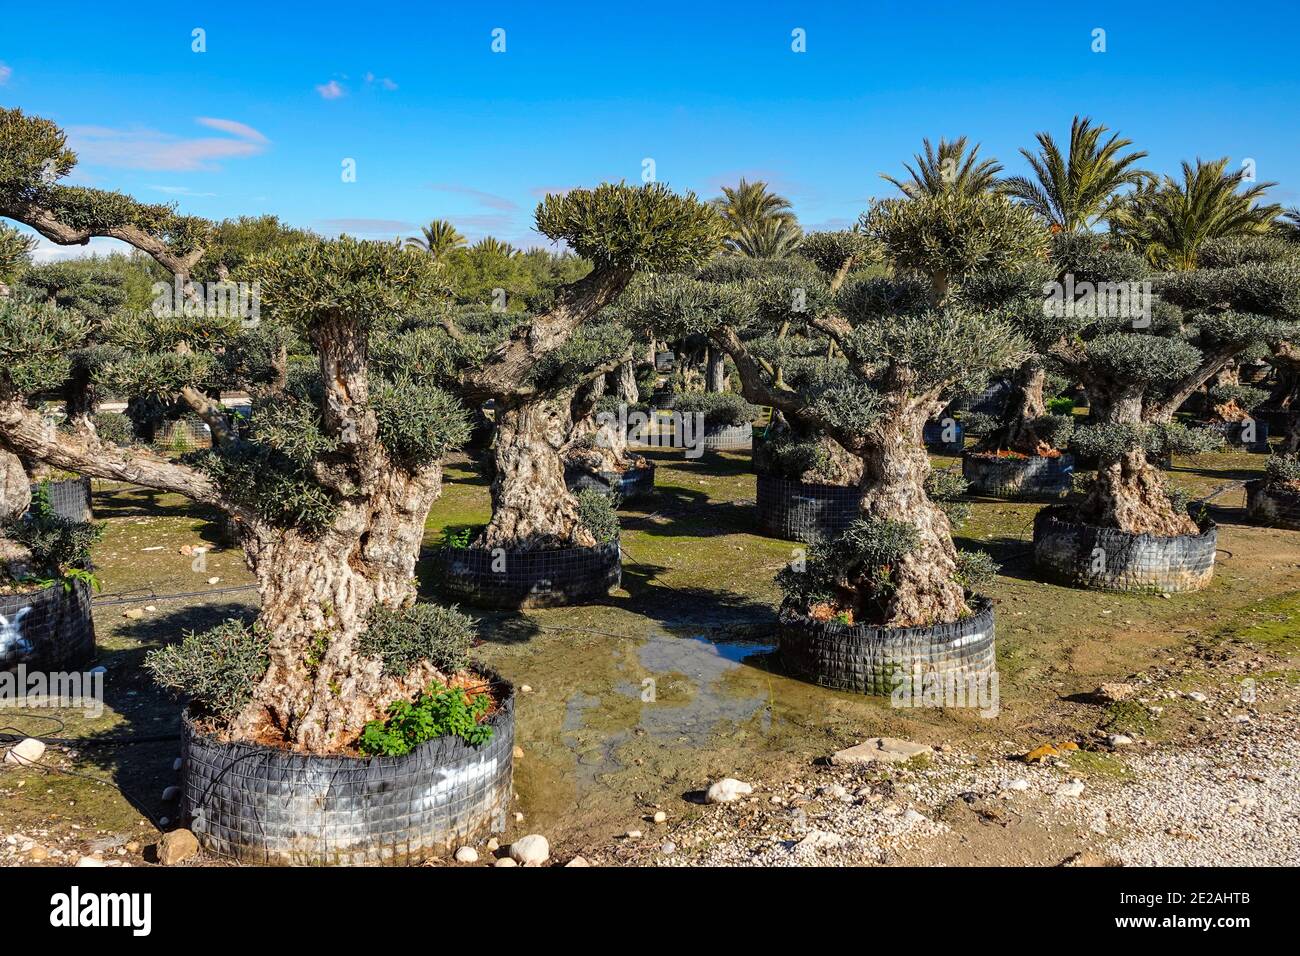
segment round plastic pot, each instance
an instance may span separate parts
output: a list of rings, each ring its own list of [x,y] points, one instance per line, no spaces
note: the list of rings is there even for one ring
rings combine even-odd
[[[1247,511],[1253,522],[1268,526],[1296,530],[1300,530],[1300,491],[1295,491],[1269,484],[1260,478],[1245,483],[1247,506]]]
[[[1213,575],[1218,527],[1211,522],[1198,534],[1163,536],[1133,533],[1076,522],[1059,506],[1041,509],[1035,518],[1033,539],[1036,564],[1046,577],[1059,583],[1087,589],[1155,593],[1172,593],[1199,590],[1209,585]]]
[[[990,601],[977,599],[971,616],[955,622],[924,627],[883,627],[818,621],[790,611],[782,611],[778,632],[780,657],[788,673],[828,688],[865,694],[889,695],[902,679],[908,679],[919,671],[926,675],[935,674],[947,681],[964,681],[990,674],[996,669],[994,612]]]
[[[1020,458],[968,453],[962,456],[962,472],[972,492],[1000,498],[1055,498],[1067,494],[1071,487],[1075,464],[1073,457],[1065,453],[1057,457],[1032,456]]]
[[[954,420],[952,424],[953,436],[951,441],[945,441],[945,435],[946,427],[943,421],[936,420],[927,423],[923,429],[923,441],[930,450],[953,454],[960,453],[964,447],[964,431],[961,422]]]
[[[774,537],[806,543],[829,541],[841,533],[859,516],[861,492],[855,487],[805,483],[759,472],[757,477],[756,508],[759,524],[764,533]]]
[[[409,865],[452,854],[460,845],[472,844],[489,832],[503,832],[511,795],[514,737],[513,688],[505,684],[506,697],[487,722],[494,729],[491,740],[476,748],[457,736],[428,741],[403,757],[320,756],[249,743],[225,742],[202,730],[186,712],[183,717],[182,756],[183,765],[182,814],[202,846],[208,851],[248,863],[275,865]]]
[[[653,462],[640,467],[632,467],[622,471],[601,471],[595,472],[578,468],[566,467],[565,472],[566,485],[571,492],[575,493],[588,489],[617,494],[621,502],[631,501],[654,494],[654,484],[655,466]]]
[[[91,482],[89,476],[71,479],[41,483],[32,486],[33,497],[44,483],[47,488],[51,508],[58,515],[68,520],[81,522],[93,520],[93,513],[91,501]]]
[[[465,603],[483,607],[512,608],[573,605],[601,599],[621,582],[621,554],[616,540],[595,547],[521,551],[474,548],[440,548],[436,554],[439,588],[445,595]]]
[[[0,595],[0,669],[11,669],[21,664],[31,671],[72,671],[80,669],[95,656],[95,641],[90,589],[84,582],[74,581],[68,589],[61,581],[37,591]]]

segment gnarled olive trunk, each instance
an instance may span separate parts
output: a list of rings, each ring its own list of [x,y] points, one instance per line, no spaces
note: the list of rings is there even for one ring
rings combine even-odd
[[[1012,393],[1009,399],[1006,421],[1000,436],[1000,444],[1006,449],[1028,455],[1042,455],[1053,450],[1052,446],[1036,429],[1036,423],[1047,414],[1045,395],[1046,371],[1039,363],[1031,361],[1020,367],[1014,375]]]
[[[0,523],[20,518],[27,512],[31,502],[31,480],[20,458],[8,450],[0,448]]]
[[[273,635],[269,648],[270,666],[256,687],[254,699],[230,729],[234,736],[257,740],[271,728],[302,749],[324,754],[349,744],[392,700],[412,697],[438,675],[428,663],[405,675],[382,675],[380,660],[359,655],[357,643],[375,606],[402,607],[415,601],[414,570],[429,509],[440,492],[441,468],[434,465],[414,476],[402,470],[384,470],[368,496],[344,501],[332,526],[315,538],[299,530],[240,524],[247,561],[257,579],[262,604],[257,624]]]
[[[1175,511],[1160,471],[1147,460],[1145,449],[1138,447],[1107,449],[1100,454],[1097,476],[1077,510],[1078,517],[1086,523],[1123,530],[1132,533],[1147,533],[1163,536],[1198,533],[1198,528],[1188,516]],[[1138,426],[1143,423],[1143,398],[1140,389],[1131,388],[1090,388],[1091,416],[1101,423],[1119,425]]]
[[[498,408],[494,479],[491,489],[493,517],[475,546],[521,550],[595,545],[595,539],[580,525],[576,499],[566,489],[562,455],[572,424],[568,397],[538,399],[525,404]]]
[[[636,377],[635,363],[629,360],[621,364],[614,375],[615,380],[614,393],[619,400],[633,406],[639,402],[639,388]]]
[[[923,443],[923,428],[928,416],[925,408],[903,406],[883,416],[883,421],[872,429],[862,456],[863,467],[861,509],[864,519],[903,522],[916,530],[917,546],[900,561],[891,576],[895,586],[886,603],[882,623],[892,626],[916,626],[955,621],[967,609],[963,588],[956,580],[956,552],[947,515],[926,494],[924,484],[931,467]]]
[[[726,353],[719,348],[711,345],[706,350],[706,392],[719,393],[724,391],[726,386],[725,371],[725,363]]]
[[[564,464],[594,472],[622,471],[645,461],[641,458],[629,456],[627,449],[627,435],[623,416],[608,414],[599,416],[595,411],[599,400],[605,394],[605,382],[603,378],[594,379],[576,391],[570,401],[571,428],[562,452]]]

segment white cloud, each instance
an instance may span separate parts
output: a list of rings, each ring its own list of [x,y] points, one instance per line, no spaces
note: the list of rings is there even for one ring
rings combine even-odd
[[[186,139],[144,127],[124,129],[96,126],[75,126],[67,128],[73,147],[85,163],[109,166],[159,171],[198,171],[216,169],[215,160],[246,157],[261,154],[270,140],[257,130],[236,121],[200,117],[196,122],[214,129],[233,134],[235,138],[205,137]]]
[[[259,131],[246,124],[234,120],[206,117],[197,117],[196,122],[207,127],[228,133],[239,138],[261,143],[269,143],[268,138]]]
[[[315,89],[323,99],[330,100],[336,99],[345,95],[346,91],[336,80],[330,80],[328,83],[315,85]]]
[[[193,197],[215,197],[217,194],[210,192],[198,192],[184,186],[156,185],[149,185],[148,188],[171,195],[175,195]]]
[[[434,183],[429,188],[438,191],[463,195],[473,198],[483,205],[493,209],[508,210],[515,210],[519,208],[517,203],[507,198],[470,187],[458,184]]]
[[[32,260],[38,264],[88,257],[94,255],[105,256],[115,252],[128,253],[132,251],[129,245],[118,240],[104,237],[93,237],[84,245],[59,245],[40,237],[40,244],[32,251]]]
[[[372,72],[367,72],[364,77],[366,84],[371,85],[377,84],[385,90],[394,91],[398,89],[398,85],[394,81],[387,77],[378,77]]]
[[[0,61],[0,85],[4,85],[12,75],[12,69],[4,63]]]

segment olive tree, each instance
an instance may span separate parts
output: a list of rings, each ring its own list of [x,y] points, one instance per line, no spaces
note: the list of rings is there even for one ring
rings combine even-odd
[[[1148,316],[1095,307],[1066,310],[1057,316],[1059,336],[1049,352],[1053,361],[1082,382],[1091,402],[1089,420],[1075,435],[1075,444],[1099,458],[1099,469],[1076,512],[1081,521],[1131,532],[1164,535],[1195,533],[1195,524],[1178,506],[1148,455],[1204,449],[1205,438],[1176,420],[1174,415],[1189,397],[1247,348],[1292,334],[1300,317],[1300,270],[1294,260],[1260,259],[1248,246],[1223,247],[1220,259],[1203,252],[1214,266],[1153,277],[1155,300]],[[1061,268],[1070,271],[1080,283],[1136,283],[1150,276],[1144,258],[1111,246],[1106,237],[1093,235],[1056,243],[1055,255]]]
[[[797,427],[823,432],[861,460],[859,552],[879,557],[835,569],[837,601],[848,605],[857,619],[904,627],[956,620],[969,611],[948,515],[925,491],[930,467],[923,440],[923,426],[960,390],[973,388],[993,371],[1016,364],[1026,351],[1002,305],[990,305],[991,289],[1001,284],[1019,292],[1014,280],[993,281],[1044,255],[1047,234],[1029,212],[994,194],[947,192],[877,203],[861,218],[860,229],[881,248],[893,274],[851,276],[832,293],[833,278],[852,267],[853,238],[840,237],[841,255],[833,254],[831,241],[817,262],[753,263],[742,273],[731,262],[719,263],[690,278],[664,277],[640,292],[645,308],[682,327],[701,331],[730,355],[739,372],[744,396],[753,403],[771,406]],[[786,325],[810,336],[823,336],[836,350],[823,375],[798,382],[780,381],[762,346]]]

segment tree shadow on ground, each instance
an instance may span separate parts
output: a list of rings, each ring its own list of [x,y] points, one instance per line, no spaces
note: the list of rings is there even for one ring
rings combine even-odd
[[[1032,539],[1004,536],[989,538],[969,538],[959,535],[953,535],[954,544],[962,550],[987,552],[1000,567],[998,572],[999,576],[1040,583],[1045,580],[1035,570]]]
[[[103,707],[120,718],[111,726],[82,733],[57,735],[69,740],[68,748],[77,752],[77,773],[97,779],[117,789],[128,803],[161,830],[163,818],[176,822],[179,808],[177,800],[162,800],[164,789],[181,784],[174,763],[180,754],[180,714],[185,702],[158,687],[143,666],[146,653],[153,648],[176,642],[187,630],[203,630],[232,617],[250,619],[256,611],[247,604],[229,602],[178,607],[131,623],[130,646],[99,647],[95,664],[106,668]]]

